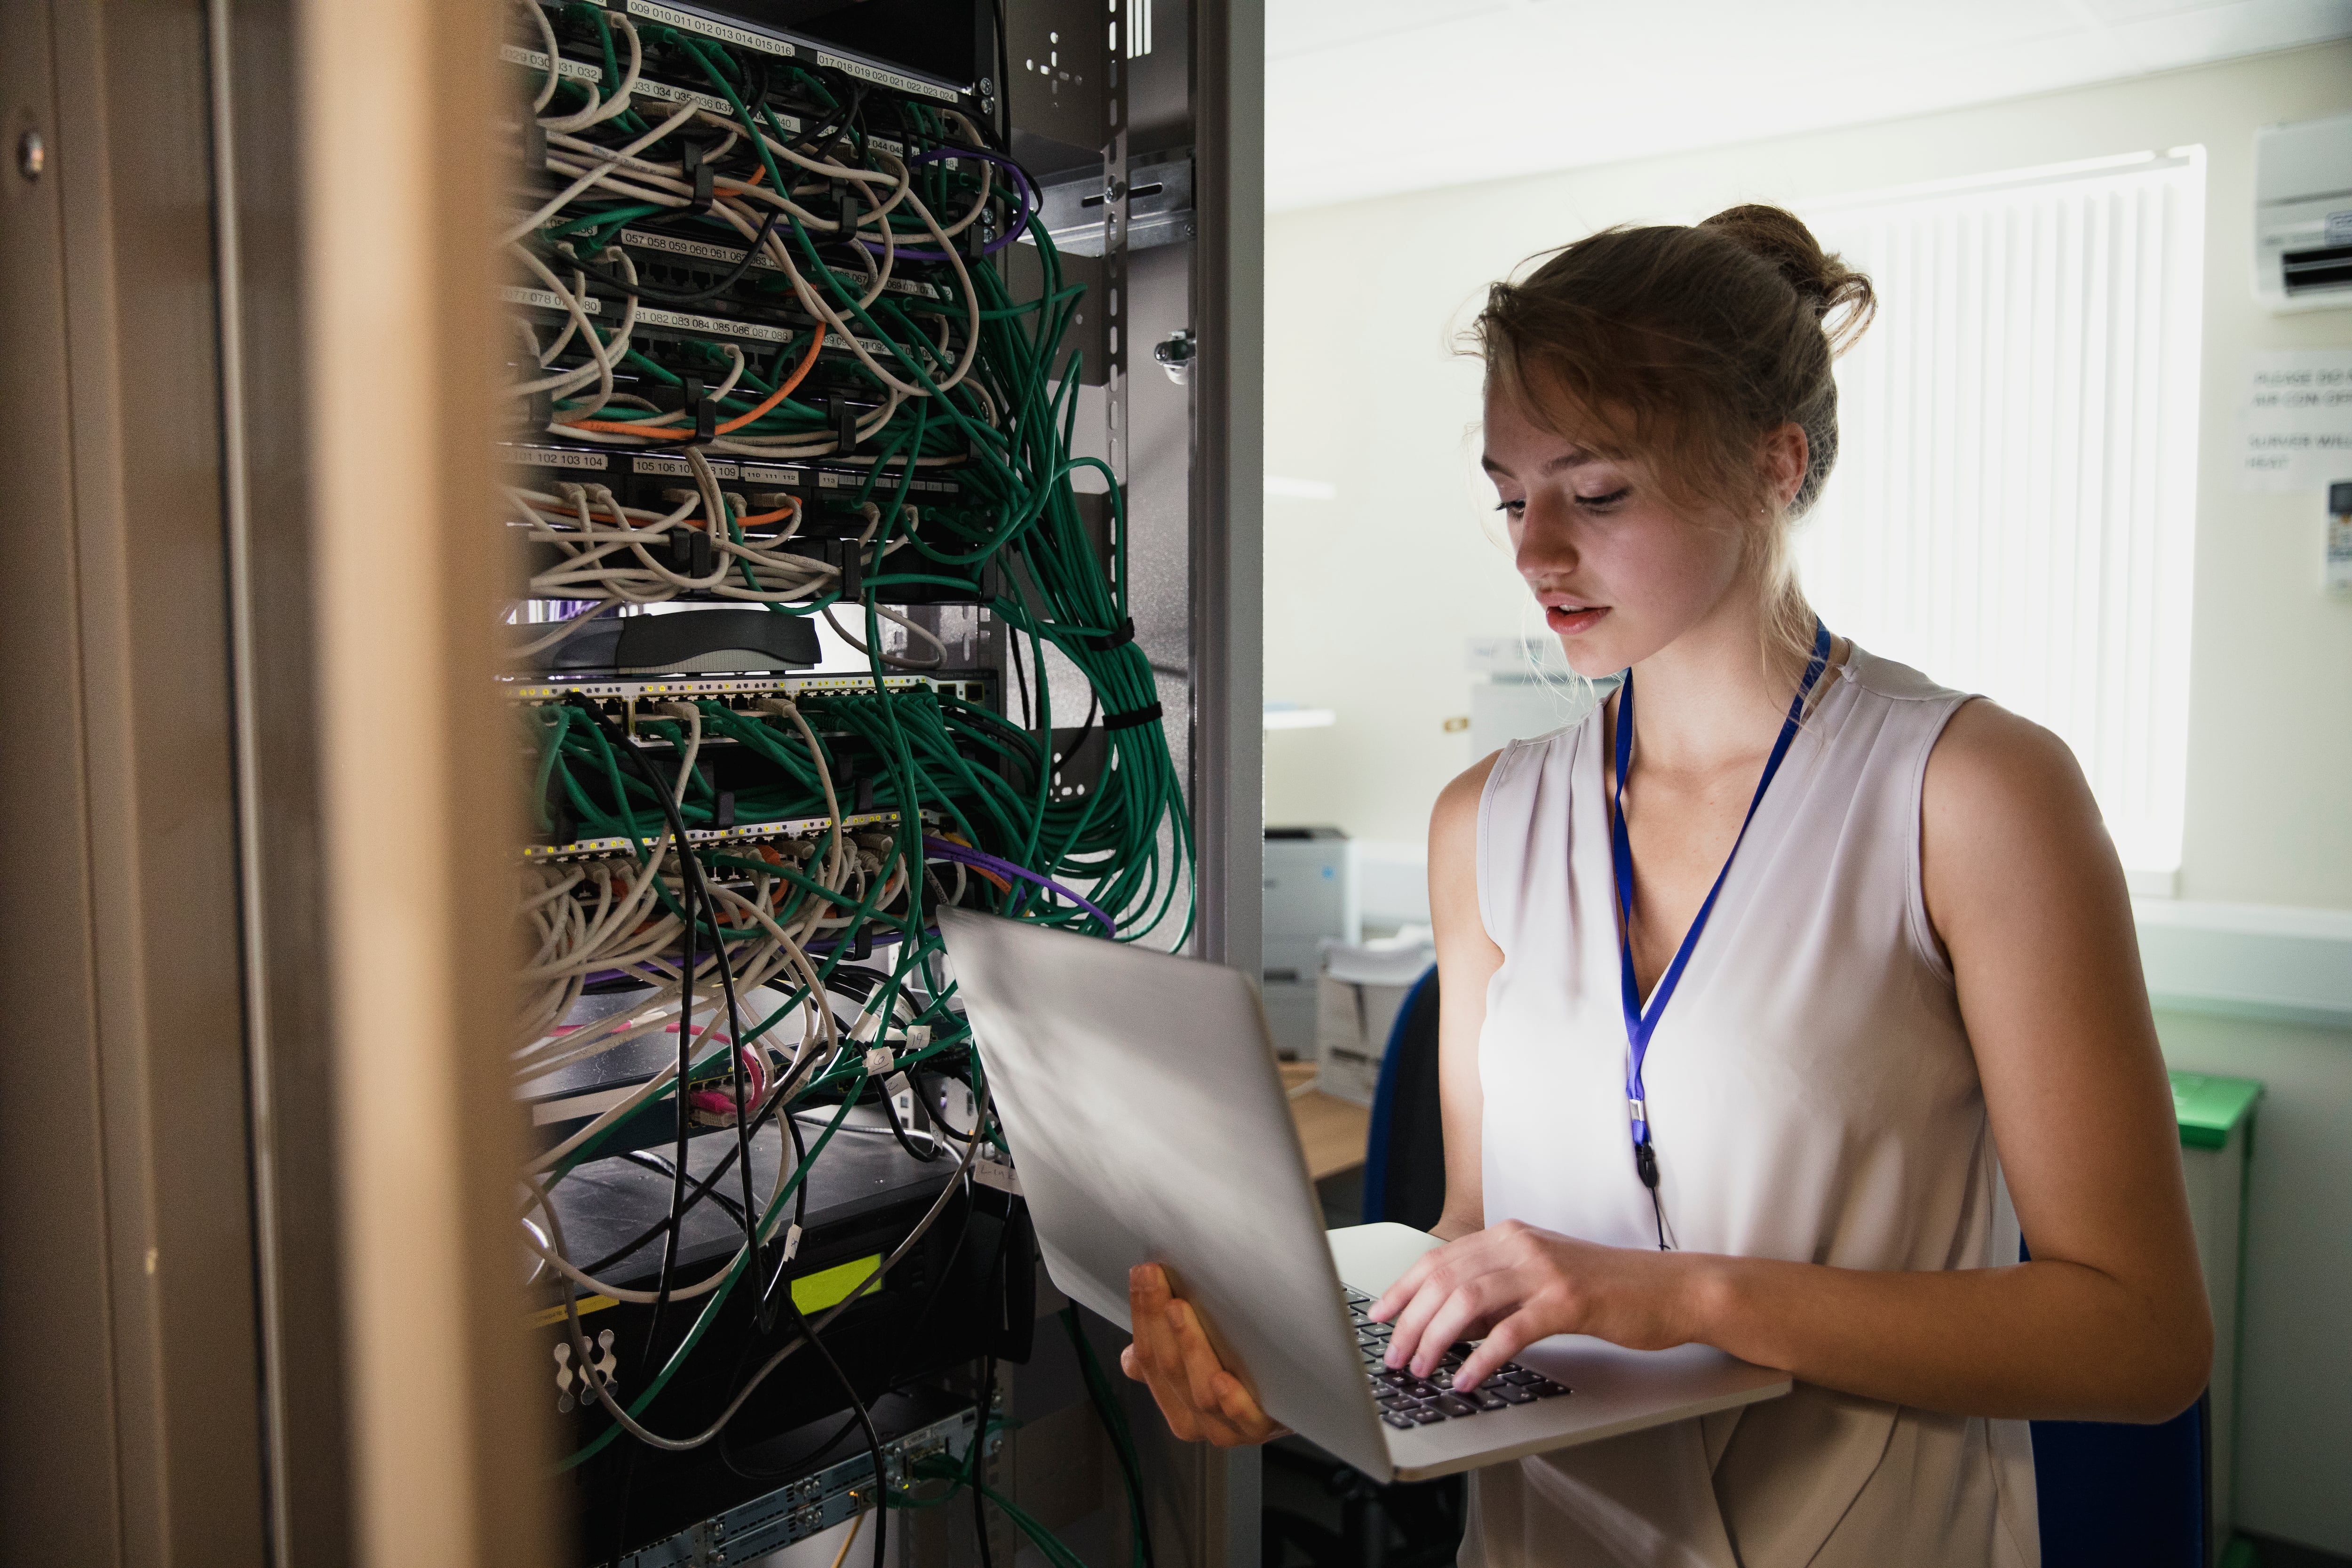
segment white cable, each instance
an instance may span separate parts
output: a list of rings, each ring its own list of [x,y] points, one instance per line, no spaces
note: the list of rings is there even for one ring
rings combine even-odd
[[[601,168],[585,174],[527,217],[500,235],[497,242],[500,246],[513,244],[536,229],[584,191],[600,183],[605,175]],[[695,115],[696,107],[688,102],[646,133],[619,151],[619,156],[629,156],[667,135]]]

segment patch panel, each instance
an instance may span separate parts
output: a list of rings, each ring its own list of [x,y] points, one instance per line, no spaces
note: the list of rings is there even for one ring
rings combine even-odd
[[[793,841],[814,841],[833,825],[827,816],[754,824],[728,828],[688,829],[688,843],[697,847],[752,847]],[[643,838],[610,837],[578,839],[561,844],[523,846],[522,858],[529,862],[562,863],[625,854],[635,858],[649,853],[667,840],[667,836],[650,836]],[[845,829],[895,826],[899,819],[897,812],[875,812],[847,816],[841,820]]]

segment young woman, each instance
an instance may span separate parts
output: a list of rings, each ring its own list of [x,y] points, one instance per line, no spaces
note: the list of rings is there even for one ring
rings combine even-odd
[[[1522,282],[1494,285],[1476,332],[1487,367],[1484,448],[1522,574],[1576,671],[1628,679],[1580,725],[1487,757],[1444,792],[1431,826],[1431,884],[1441,975],[1446,1237],[1377,1303],[1395,1330],[1389,1361],[1426,1376],[1452,1342],[1484,1339],[1455,1376],[1470,1384],[1538,1337],[1578,1331],[1638,1349],[1702,1342],[1796,1376],[1787,1398],[1479,1472],[1465,1563],[1741,1565],[2034,1564],[2040,1558],[2027,1418],[2159,1421],[2192,1403],[2208,1378],[2211,1335],[2122,873],[2074,759],[2047,731],[1835,637],[1809,609],[1787,565],[1788,530],[1817,495],[1837,452],[1832,353],[1869,321],[1872,290],[1785,211],[1748,205],[1693,226],[1610,230],[1565,247]],[[1182,1438],[1260,1442],[1278,1430],[1211,1351],[1191,1310],[1150,1266],[1132,1280],[1136,1341],[1125,1357]]]

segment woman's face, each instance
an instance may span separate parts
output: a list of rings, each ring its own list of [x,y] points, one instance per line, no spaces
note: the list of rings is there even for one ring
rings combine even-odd
[[[1572,668],[1588,679],[1612,674],[1647,658],[1717,613],[1740,584],[1743,569],[1740,526],[1731,517],[1696,517],[1669,504],[1645,462],[1606,458],[1533,421],[1514,398],[1490,388],[1486,402],[1484,466],[1497,488],[1519,572],[1535,595]]]

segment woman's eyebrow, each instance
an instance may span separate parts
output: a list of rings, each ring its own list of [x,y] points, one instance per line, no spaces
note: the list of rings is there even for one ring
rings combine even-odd
[[[1567,451],[1545,461],[1538,471],[1548,476],[1601,460],[1596,453],[1579,447],[1571,447]],[[1482,454],[1481,464],[1486,472],[1506,478],[1515,478],[1511,470],[1489,456]]]

